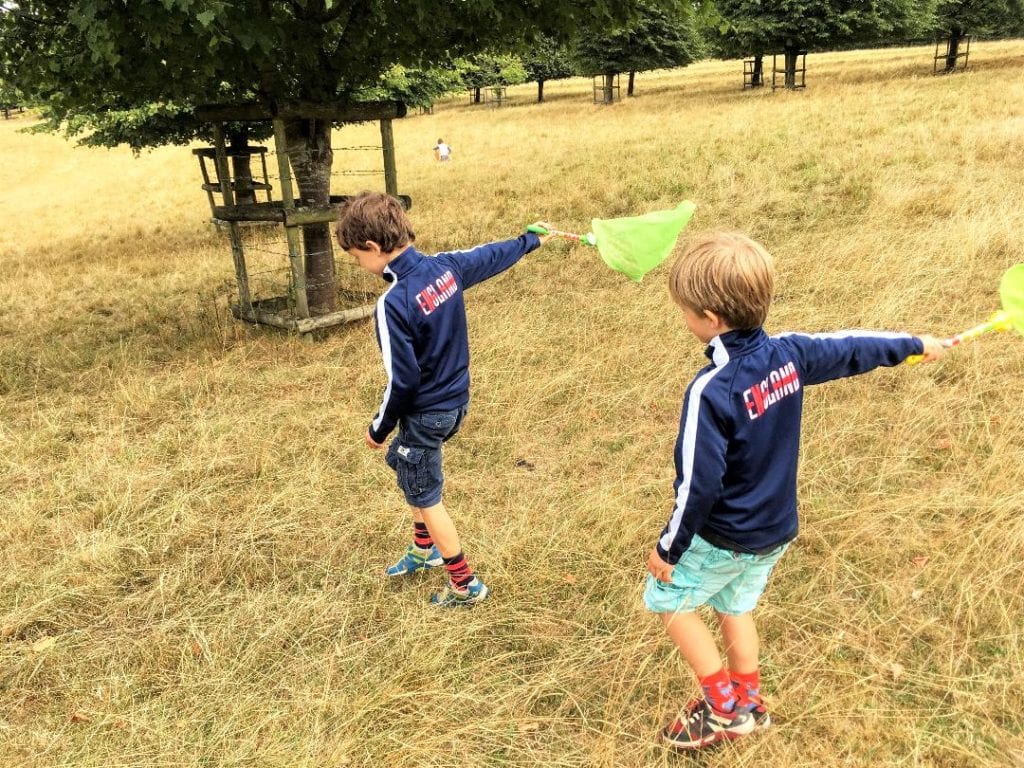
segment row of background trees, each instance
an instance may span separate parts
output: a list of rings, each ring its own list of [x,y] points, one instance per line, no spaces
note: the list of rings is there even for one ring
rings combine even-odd
[[[798,50],[822,50],[945,37],[957,42],[964,34],[1013,36],[1024,33],[1024,0],[502,0],[231,0],[0,0],[0,99],[38,106],[44,130],[61,131],[87,145],[141,148],[211,139],[211,127],[194,119],[193,107],[210,102],[351,102],[393,99],[424,108],[453,89],[475,89],[536,80],[541,101],[545,82],[578,74],[603,75],[605,101],[610,101],[614,76],[629,72],[628,94],[636,72],[683,66],[705,56],[745,57],[785,51],[790,85]],[[285,125],[288,153],[303,199],[315,204],[328,201],[333,154],[330,143],[331,125],[320,119],[290,118]],[[267,136],[268,126],[239,124],[228,128],[233,144]],[[307,254],[307,273],[324,273],[318,260],[334,258],[328,253]],[[331,247],[326,231],[311,239]]]
[[[412,106],[428,107],[437,99],[458,90],[470,89],[474,103],[481,102],[483,89],[537,82],[537,102],[543,102],[545,82],[579,76],[603,77],[603,102],[613,101],[613,81],[619,74],[628,74],[627,96],[634,95],[636,73],[685,66],[705,57],[734,58],[749,57],[754,60],[752,86],[763,85],[763,56],[778,53],[785,57],[785,85],[793,87],[799,51],[878,46],[941,39],[949,40],[944,71],[954,71],[964,38],[969,35],[985,37],[1024,35],[1024,0],[937,0],[933,2],[898,0],[873,0],[867,3],[808,0],[769,3],[764,0],[711,0],[666,7],[665,3],[638,2],[632,16],[623,23],[597,29],[579,28],[567,39],[541,33],[524,45],[509,45],[453,61],[443,68],[423,70],[398,67],[384,75],[373,96],[399,98]]]
[[[875,46],[940,38],[949,39],[948,71],[954,69],[963,37],[1024,35],[1024,0],[606,0],[594,3],[549,0],[505,4],[500,12],[486,2],[447,3],[442,0],[402,3],[400,13],[388,13],[387,0],[162,0],[158,3],[141,0],[0,0],[0,103],[34,102],[42,108],[50,129],[85,135],[85,143],[109,146],[126,142],[134,148],[193,139],[197,128],[187,118],[195,101],[281,97],[366,100],[395,99],[424,109],[447,94],[468,88],[479,103],[486,88],[537,82],[537,101],[543,101],[545,82],[577,76],[603,75],[605,101],[611,101],[613,77],[628,72],[627,95],[633,95],[635,73],[683,66],[705,57],[755,58],[754,86],[761,84],[762,57],[783,52],[790,86],[798,52]],[[397,36],[387,25],[429,20],[430,33],[419,34],[420,24],[410,23]],[[72,81],[84,75],[88,83],[75,83],[78,98],[68,97]],[[125,41],[120,34],[146,34],[142,41]],[[184,74],[183,90],[165,81]],[[112,82],[99,82],[104,71],[118,73]],[[543,30],[532,23],[544,17]],[[119,70],[127,64],[136,76]]]

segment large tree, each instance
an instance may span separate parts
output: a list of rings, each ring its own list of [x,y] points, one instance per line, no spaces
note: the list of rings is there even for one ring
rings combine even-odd
[[[575,57],[572,47],[544,34],[520,56],[529,79],[537,82],[538,88],[537,102],[544,102],[544,85],[547,81],[568,78],[577,74]]]
[[[373,85],[395,64],[425,68],[458,55],[475,53],[500,42],[531,36],[541,19],[545,30],[566,36],[583,19],[621,20],[632,13],[636,0],[530,0],[499,2],[483,0],[158,0],[0,0],[0,76],[48,108],[52,125],[83,132],[105,124],[110,141],[118,137],[110,117],[142,108],[168,111],[167,130],[150,120],[144,133],[130,133],[135,146],[152,146],[186,138],[190,131],[180,118],[189,106],[231,100],[256,100],[268,105],[300,101],[358,101],[360,90]],[[314,204],[327,204],[332,160],[329,121],[294,118],[286,123],[287,150],[302,198]],[[306,269],[311,276],[326,274],[325,264],[334,262],[328,229],[325,224],[306,232]],[[330,309],[321,294],[308,303]]]
[[[754,11],[752,4],[746,5],[730,0],[718,0],[714,12],[704,19],[706,23],[704,34],[712,55],[725,59],[751,57],[753,60],[750,87],[762,87],[764,83],[763,68],[764,55],[772,51],[774,30],[769,30],[769,25],[760,23],[759,16],[750,14]],[[728,18],[723,17],[722,13],[729,14]]]
[[[757,55],[781,50],[785,57],[785,86],[791,88],[795,86],[796,63],[800,50],[821,50],[858,44],[869,45],[914,37],[924,30],[930,14],[932,0],[716,0],[716,7],[722,18],[718,49],[735,55]]]
[[[947,73],[956,69],[960,47],[965,36],[969,35],[986,36],[1012,36],[1024,34],[1024,0],[937,0],[932,28],[935,34],[949,39],[944,69]]]
[[[0,111],[2,111],[4,119],[9,118],[9,111],[14,108],[20,108],[22,103],[22,99],[16,88],[3,79],[0,79]]]
[[[635,73],[654,69],[684,66],[703,56],[702,44],[697,32],[693,8],[680,7],[666,10],[658,5],[642,2],[635,17],[625,24],[602,27],[594,26],[591,31],[578,35],[577,53],[580,70],[603,76],[603,102],[610,103],[613,98],[612,90],[615,76],[623,72],[629,73],[627,92],[632,97]]]
[[[527,73],[521,60],[513,54],[486,52],[455,60],[454,65],[464,87],[472,91],[472,101],[476,104],[481,103],[482,89],[490,87],[516,85],[526,81]]]

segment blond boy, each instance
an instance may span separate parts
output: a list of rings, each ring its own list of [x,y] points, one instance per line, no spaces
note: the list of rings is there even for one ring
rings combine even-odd
[[[685,325],[705,346],[710,362],[689,385],[684,399],[675,454],[675,500],[671,515],[647,561],[648,575],[644,598],[648,609],[661,614],[666,631],[698,679],[704,696],[689,703],[662,735],[669,745],[690,750],[750,733],[771,723],[760,692],[758,636],[752,613],[773,568],[797,533],[797,463],[804,387],[899,364],[912,355],[923,355],[925,361],[935,360],[946,351],[940,341],[930,336],[865,331],[767,336],[763,328],[774,290],[773,260],[763,247],[742,234],[714,233],[693,240],[675,262],[669,280],[670,293],[683,312]],[[714,638],[696,611],[707,602],[716,613],[729,667],[724,666]]]

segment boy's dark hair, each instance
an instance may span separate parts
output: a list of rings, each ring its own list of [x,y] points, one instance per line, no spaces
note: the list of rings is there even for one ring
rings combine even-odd
[[[336,236],[341,247],[346,250],[352,247],[364,248],[368,240],[377,243],[383,252],[387,253],[415,241],[415,234],[411,222],[398,199],[383,193],[365,191],[349,199],[343,204],[336,226]]]

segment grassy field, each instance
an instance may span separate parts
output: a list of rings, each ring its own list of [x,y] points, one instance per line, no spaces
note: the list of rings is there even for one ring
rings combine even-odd
[[[890,370],[808,391],[801,469],[802,530],[758,608],[765,682],[776,727],[697,757],[668,755],[655,736],[696,687],[640,598],[645,557],[671,509],[673,447],[683,389],[704,358],[666,293],[664,265],[637,286],[602,265],[593,252],[556,242],[468,295],[474,382],[471,418],[446,453],[447,497],[472,562],[493,589],[493,599],[471,612],[439,613],[425,603],[442,576],[385,584],[380,572],[410,538],[408,514],[382,458],[361,442],[384,381],[371,323],[354,323],[314,344],[238,324],[225,314],[233,268],[226,238],[212,227],[195,160],[185,147],[145,152],[74,149],[60,138],[20,134],[28,115],[0,126],[0,766],[678,766],[1024,766],[1024,566],[1024,428],[1020,419],[1024,342],[1006,334],[959,348],[938,365]],[[931,47],[811,55],[806,92],[743,92],[737,60],[638,76],[636,97],[610,107],[592,105],[589,79],[550,83],[545,104],[533,104],[534,85],[511,89],[508,107],[470,106],[462,96],[395,124],[400,190],[412,196],[419,243],[428,252],[511,236],[535,218],[583,232],[591,220],[667,208],[688,197],[700,205],[691,229],[738,228],[763,241],[778,259],[779,288],[768,331],[871,327],[948,334],[981,321],[997,308],[997,278],[1021,257],[1024,228],[1024,41],[975,44],[969,73],[932,78]],[[338,131],[337,146],[374,143],[372,125]],[[439,135],[455,148],[452,163],[435,164],[430,150]]]

